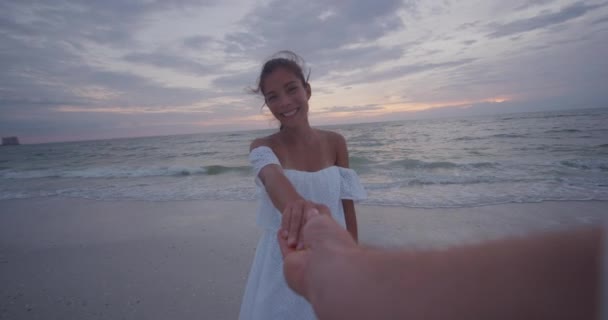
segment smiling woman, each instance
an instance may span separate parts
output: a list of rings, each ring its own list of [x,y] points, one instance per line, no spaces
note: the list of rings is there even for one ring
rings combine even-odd
[[[338,222],[357,240],[357,225],[353,200],[365,199],[366,194],[355,172],[348,168],[348,153],[345,140],[339,133],[311,128],[308,120],[309,102],[312,92],[308,79],[304,77],[303,60],[294,53],[283,51],[265,63],[261,72],[257,89],[252,91],[263,95],[266,104],[274,116],[281,124],[281,130],[269,136],[257,139],[251,143],[249,158],[254,169],[259,192],[260,201],[256,223],[265,230],[258,244],[247,283],[240,312],[240,319],[314,319],[315,315],[309,303],[288,288],[281,271],[282,261],[276,233],[280,226],[289,226],[288,243],[295,248],[301,245],[300,228],[304,224],[303,215],[304,203],[309,200],[327,206]]]
[[[264,98],[265,104],[270,110],[275,118],[281,122],[281,130],[285,125],[281,119],[285,120],[293,117],[301,111],[307,114],[305,118],[307,121],[308,105],[308,101],[311,95],[311,88],[309,83],[310,69],[306,77],[304,76],[305,64],[304,60],[296,54],[290,51],[280,51],[264,64],[258,82],[258,87],[250,91],[255,94],[261,94]],[[284,99],[291,99],[292,105],[285,103]],[[285,109],[285,106],[292,107],[292,110]],[[286,79],[290,81],[281,81]],[[305,110],[301,109],[305,106]]]

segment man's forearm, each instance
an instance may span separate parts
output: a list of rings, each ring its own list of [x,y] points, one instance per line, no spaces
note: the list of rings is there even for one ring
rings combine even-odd
[[[595,319],[598,310],[599,294],[598,282],[600,269],[600,231],[587,229],[516,239],[496,241],[485,244],[448,249],[441,251],[407,252],[392,252],[362,249],[354,253],[337,258],[335,275],[322,280],[322,287],[313,290],[311,300],[321,319],[345,317],[352,319],[382,318],[443,319]]]

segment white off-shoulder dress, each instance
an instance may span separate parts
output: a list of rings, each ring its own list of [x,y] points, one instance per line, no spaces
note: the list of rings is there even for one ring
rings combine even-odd
[[[274,206],[258,176],[261,169],[270,164],[281,164],[271,148],[263,146],[252,149],[249,158],[255,174],[255,181],[258,187],[259,205],[257,215],[257,225],[263,229],[263,233],[259,241],[246,286],[241,306],[239,320],[301,319],[316,319],[314,311],[307,301],[289,289],[284,278],[282,257],[277,240],[277,232],[280,227],[281,219],[281,214]],[[357,175],[354,170],[336,166],[332,166],[315,172],[311,172],[288,169],[283,169],[284,173],[300,195],[308,200],[326,205],[331,211],[333,217],[345,228],[345,223],[342,199],[348,199],[357,201],[365,199],[367,195]]]

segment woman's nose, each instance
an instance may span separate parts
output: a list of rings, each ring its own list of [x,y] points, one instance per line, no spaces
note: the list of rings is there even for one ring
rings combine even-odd
[[[281,95],[278,97],[279,101],[278,100],[280,108],[281,107],[285,107],[290,105],[291,103],[291,99],[286,95]]]

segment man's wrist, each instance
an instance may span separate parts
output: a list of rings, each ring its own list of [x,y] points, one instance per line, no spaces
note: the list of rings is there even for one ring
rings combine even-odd
[[[344,310],[344,308],[352,308],[352,301],[350,293],[358,291],[362,281],[367,281],[370,275],[365,272],[369,269],[369,262],[366,257],[369,251],[358,246],[335,252],[327,261],[323,263],[324,267],[314,274],[315,278],[310,277],[308,280],[307,296],[306,297],[313,306],[318,316],[332,318],[331,313],[337,310]]]

